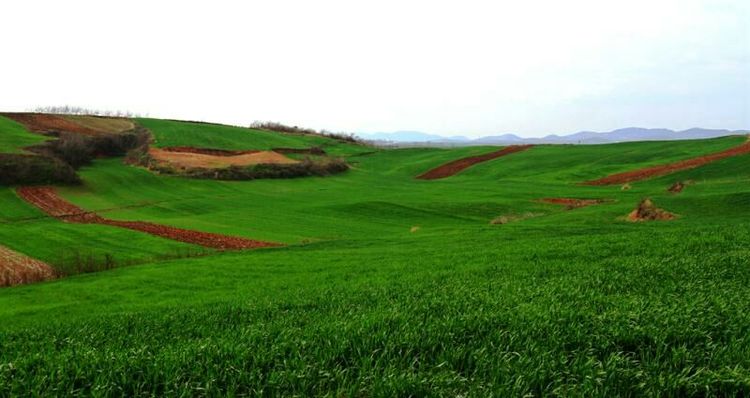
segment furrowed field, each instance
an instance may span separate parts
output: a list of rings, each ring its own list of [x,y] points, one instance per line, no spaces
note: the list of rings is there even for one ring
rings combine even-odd
[[[99,159],[78,171],[84,184],[57,187],[60,196],[81,208],[116,221],[137,221],[283,244],[278,247],[225,252],[109,225],[62,222],[24,201],[13,187],[0,187],[0,245],[49,264],[66,277],[39,283],[0,288],[0,396],[494,396],[746,396],[750,389],[750,154],[730,157],[699,167],[624,185],[593,186],[581,184],[611,174],[693,158],[743,145],[747,137],[587,146],[540,146],[475,165],[452,177],[434,180],[415,179],[423,172],[457,159],[500,149],[495,147],[383,150],[320,136],[296,135],[197,123],[141,119],[135,121],[153,133],[155,147],[188,146],[230,150],[319,147],[351,164],[349,171],[325,177],[223,181],[164,175],[124,163],[122,157]],[[45,139],[0,116],[0,153],[16,153]],[[628,222],[625,217],[646,197],[676,217],[668,221]],[[600,204],[577,208],[542,202],[546,198],[603,199]],[[677,181],[688,182],[680,194],[667,191]],[[84,259],[93,269],[80,268]]]

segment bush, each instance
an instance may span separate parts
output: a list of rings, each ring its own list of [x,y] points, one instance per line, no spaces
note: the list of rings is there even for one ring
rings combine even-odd
[[[304,128],[296,126],[290,126],[277,122],[272,122],[268,121],[264,122],[257,121],[248,126],[251,128],[267,130],[291,134],[310,134],[322,136],[336,140],[352,143],[363,143],[351,133],[336,133],[323,130],[317,131],[310,128]]]
[[[73,168],[68,164],[54,157],[22,154],[0,154],[0,184],[6,185],[23,184],[49,184],[53,183],[74,184],[81,183],[80,179]]]
[[[56,140],[46,142],[26,149],[36,154],[0,154],[0,184],[6,185],[25,184],[49,184],[53,183],[76,184],[82,182],[74,170],[89,164],[98,156],[123,156],[132,149],[148,145],[150,135],[147,130],[139,127],[132,131],[120,134],[105,134],[94,136],[89,136],[72,133],[61,133]]]
[[[82,166],[90,164],[95,155],[94,150],[89,139],[82,135],[70,133],[61,133],[59,139],[49,142],[48,146],[51,153],[68,164],[76,170]]]
[[[90,115],[95,116],[118,117],[130,118],[137,117],[145,117],[143,115],[129,111],[115,110],[116,111],[108,110],[100,110],[75,106],[65,105],[63,106],[40,106],[33,109],[32,111],[38,113],[69,115]]]
[[[149,133],[144,129],[137,129],[133,131],[120,134],[103,134],[95,136],[89,136],[72,133],[61,133],[58,139],[34,147],[28,148],[35,152],[60,159],[76,169],[89,164],[98,156],[110,157],[115,156],[123,156],[133,149],[147,144],[150,138]]]

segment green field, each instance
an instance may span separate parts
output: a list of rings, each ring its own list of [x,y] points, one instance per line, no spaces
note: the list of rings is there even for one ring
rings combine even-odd
[[[0,154],[5,153],[23,153],[25,147],[43,142],[47,139],[40,135],[32,134],[26,131],[22,125],[10,119],[0,115]]]
[[[0,187],[0,244],[65,269],[78,257],[113,258],[120,268],[37,284],[0,289],[0,396],[446,396],[744,396],[750,392],[750,155],[725,159],[702,167],[632,184],[632,188],[583,186],[578,183],[614,173],[694,157],[740,145],[747,137],[671,142],[648,142],[590,146],[544,145],[475,166],[454,177],[431,181],[416,180],[414,176],[449,161],[498,149],[486,147],[378,150],[317,136],[292,135],[208,124],[138,119],[154,133],[156,146],[196,146],[226,149],[259,149],[319,146],[351,163],[351,171],[329,177],[230,182],[157,175],[114,159],[102,159],[80,170],[84,185],[58,188],[64,197],[79,206],[119,220],[138,220],[283,243],[286,247],[223,253],[115,227],[64,223],[48,217],[16,196],[11,187]],[[673,221],[630,223],[622,219],[645,197],[679,217]],[[610,199],[606,204],[571,210],[537,201],[549,197]],[[0,123],[0,150],[39,138]],[[666,192],[672,182],[693,180],[680,195]],[[525,219],[502,225],[489,224],[497,216],[518,216]]]

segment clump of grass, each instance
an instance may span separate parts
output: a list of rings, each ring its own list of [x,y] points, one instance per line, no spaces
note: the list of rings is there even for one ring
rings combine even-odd
[[[522,214],[508,214],[499,216],[491,220],[490,223],[492,225],[501,225],[519,221],[535,217],[541,216],[541,213],[526,212]]]

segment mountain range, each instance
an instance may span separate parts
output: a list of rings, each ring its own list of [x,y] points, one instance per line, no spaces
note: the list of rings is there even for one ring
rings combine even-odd
[[[361,138],[378,143],[400,145],[425,144],[439,146],[488,145],[533,144],[599,144],[634,141],[652,141],[698,139],[713,138],[730,135],[749,134],[748,130],[737,130],[692,128],[687,130],[677,131],[666,129],[656,129],[632,127],[605,132],[583,131],[568,135],[550,135],[540,138],[525,138],[515,134],[505,134],[471,139],[464,136],[444,136],[416,131],[399,131],[387,133],[383,132],[358,134]]]

